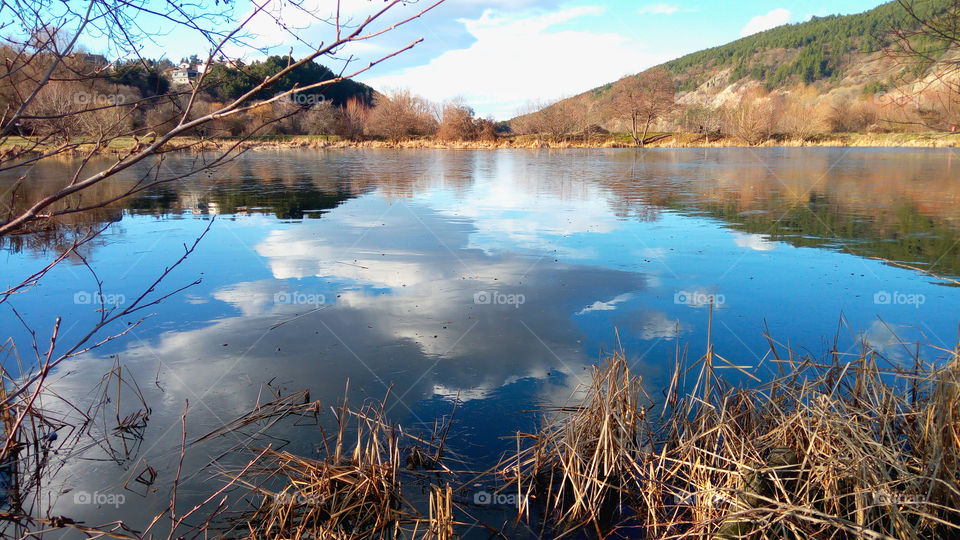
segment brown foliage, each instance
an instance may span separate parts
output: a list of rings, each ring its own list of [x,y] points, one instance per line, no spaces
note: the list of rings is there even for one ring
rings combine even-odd
[[[433,135],[437,130],[437,122],[432,113],[432,105],[422,97],[413,95],[409,90],[396,90],[384,95],[378,95],[375,99],[373,108],[367,118],[366,127],[366,132],[372,135],[381,136],[396,141],[409,137]]]
[[[774,133],[782,102],[778,97],[770,95],[760,88],[755,88],[743,95],[737,105],[727,110],[726,115],[726,131],[730,133],[747,144],[756,145],[768,140]]]
[[[474,111],[459,100],[456,100],[442,105],[441,119],[437,135],[440,139],[448,141],[465,140],[475,140],[479,134],[479,130],[474,118]]]
[[[839,98],[831,105],[826,118],[830,130],[834,132],[864,132],[877,121],[877,114],[875,108],[868,103],[847,98]]]

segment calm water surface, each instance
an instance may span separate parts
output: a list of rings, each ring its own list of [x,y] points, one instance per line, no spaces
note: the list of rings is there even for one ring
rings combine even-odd
[[[695,149],[643,151],[370,151],[253,153],[210,175],[174,184],[96,214],[72,217],[63,230],[5,240],[0,247],[2,285],[13,284],[49,262],[75,226],[107,225],[105,233],[81,252],[103,284],[104,296],[122,302],[136,297],[214,221],[197,250],[161,284],[160,294],[202,278],[202,282],[149,309],[150,316],[124,337],[59,367],[54,386],[61,395],[83,399],[118,359],[136,379],[152,411],[143,442],[125,451],[100,446],[64,463],[48,486],[55,513],[94,523],[123,518],[138,527],[166,506],[179,452],[181,413],[189,399],[188,435],[191,440],[240,415],[271,392],[307,389],[326,406],[338,402],[349,379],[351,399],[380,398],[392,387],[390,418],[415,430],[448,413],[457,395],[461,401],[449,446],[479,469],[491,465],[510,443],[502,437],[537,426],[536,407],[561,403],[600,357],[620,344],[653,395],[658,394],[679,343],[695,358],[705,349],[710,298],[714,300],[713,339],[717,352],[763,377],[771,373],[765,329],[777,341],[817,355],[826,351],[839,331],[841,350],[853,350],[861,338],[896,361],[917,341],[952,348],[960,319],[960,290],[948,283],[877,259],[898,261],[948,277],[960,278],[960,162],[951,150],[789,149]],[[61,315],[60,344],[84,334],[96,318],[96,278],[77,256],[0,309],[3,337],[12,336],[20,358],[29,361],[29,336],[10,308],[44,334]],[[303,455],[316,455],[318,428],[282,426],[274,442]],[[237,441],[220,438],[191,448],[183,468],[195,472]],[[202,499],[220,480],[203,470],[184,482],[185,505]],[[126,494],[122,506],[74,504],[76,491]],[[62,181],[65,164],[38,171],[45,181],[27,187],[26,196]],[[122,488],[148,465],[160,474],[152,488]],[[168,159],[163,174],[176,174],[195,158]],[[18,356],[8,344],[0,359],[14,370]],[[101,190],[120,191],[131,181],[119,180]]]

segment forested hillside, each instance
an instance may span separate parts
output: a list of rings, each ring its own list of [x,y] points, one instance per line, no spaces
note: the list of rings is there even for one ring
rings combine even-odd
[[[897,0],[860,14],[842,16],[814,17],[806,22],[786,25],[743,38],[725,45],[693,53],[666,63],[665,67],[680,79],[680,90],[693,90],[705,80],[705,76],[719,69],[732,68],[729,79],[732,82],[748,77],[761,82],[769,89],[797,82],[811,83],[825,79],[839,80],[845,68],[862,60],[864,56],[880,51],[891,44],[888,36],[891,31],[909,23],[902,5]],[[915,3],[919,15],[928,19],[941,13],[951,5],[950,0],[929,0]],[[763,53],[777,49],[785,51],[797,51],[791,62],[779,64],[767,61]]]
[[[237,98],[252,89],[267,77],[278,73],[294,60],[288,56],[272,56],[263,61],[244,65],[233,66],[223,63],[218,63],[211,66],[207,82],[211,96],[221,101]],[[275,85],[256,94],[254,99],[265,99],[280,92],[289,90],[295,86],[300,88],[335,78],[336,74],[326,67],[314,62],[309,62],[285,76]],[[343,106],[351,99],[357,99],[368,105],[372,103],[373,91],[369,86],[350,80],[346,80],[316,91],[337,106]]]
[[[780,26],[727,44],[686,55],[649,70],[667,73],[674,82],[678,107],[658,118],[663,129],[700,129],[704,126],[726,126],[728,131],[742,131],[745,124],[758,140],[776,133],[792,133],[803,138],[814,132],[908,129],[913,125],[948,130],[958,122],[955,99],[944,99],[941,89],[927,83],[939,78],[940,59],[950,59],[956,65],[957,48],[943,45],[957,39],[934,39],[920,31],[920,21],[946,20],[956,22],[960,8],[956,0],[910,0],[907,4],[913,13],[898,1],[888,2],[864,13],[811,18],[804,22]],[[545,121],[558,116],[580,115],[582,124],[625,131],[624,110],[616,108],[615,97],[638,76],[629,76],[545,107],[530,105],[510,123],[522,131],[528,127],[536,113]],[[911,54],[902,54],[905,43]]]

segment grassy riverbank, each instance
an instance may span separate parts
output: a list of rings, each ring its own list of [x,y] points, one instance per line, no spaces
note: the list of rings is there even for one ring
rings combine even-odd
[[[628,134],[612,134],[586,137],[567,137],[559,139],[529,135],[503,137],[486,141],[446,141],[430,138],[411,139],[402,141],[368,140],[355,141],[323,136],[278,136],[249,139],[240,143],[243,148],[263,149],[307,148],[311,149],[334,148],[397,148],[430,149],[569,148],[631,148],[635,146]],[[661,148],[781,146],[792,147],[900,147],[923,148],[952,148],[960,146],[960,137],[948,134],[932,133],[879,133],[875,134],[837,133],[819,135],[806,140],[786,138],[773,138],[759,145],[749,145],[734,137],[685,133],[662,133],[649,135],[646,147]],[[215,141],[221,146],[230,143],[229,138]]]
[[[213,151],[234,148],[254,150],[353,148],[394,149],[472,149],[541,148],[563,149],[572,148],[633,148],[635,144],[627,133],[556,138],[528,135],[499,137],[494,140],[460,141],[446,141],[434,138],[418,138],[395,141],[379,139],[350,140],[335,136],[309,135],[284,135],[243,138],[219,138],[177,137],[164,147],[164,151]],[[758,145],[750,145],[732,136],[710,135],[691,133],[656,133],[648,136],[646,147],[653,148],[787,147],[820,147],[955,148],[960,146],[960,136],[946,133],[929,132],[925,133],[832,133],[817,135],[805,140],[785,137],[774,137]],[[96,150],[96,145],[80,141],[64,143],[65,153],[74,154],[96,153],[122,155],[151,142],[151,138],[136,140],[130,137],[113,139]],[[61,146],[53,143],[38,144],[27,138],[9,137],[0,146],[0,151],[8,152],[20,149],[29,149],[34,152],[49,152]]]

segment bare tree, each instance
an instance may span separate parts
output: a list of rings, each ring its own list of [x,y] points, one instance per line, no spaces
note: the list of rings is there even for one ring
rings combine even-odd
[[[464,140],[473,140],[477,138],[479,134],[479,128],[475,120],[473,109],[466,105],[462,99],[455,99],[442,105],[441,117],[439,127],[437,134],[440,139],[449,141]]]
[[[343,112],[341,108],[337,107],[330,101],[324,101],[311,107],[303,123],[308,133],[315,135],[333,135],[338,134],[342,130],[343,120]]]
[[[254,98],[298,68],[322,56],[330,56],[349,43],[374,39],[419,17],[439,4],[441,0],[394,21],[384,22],[394,8],[405,5],[402,0],[390,0],[356,26],[346,27],[337,16],[323,21],[333,26],[333,37],[319,45],[299,60],[290,62],[287,66],[241,95],[204,114],[197,112],[208,69],[181,95],[183,103],[170,99],[178,112],[174,128],[143,141],[121,125],[142,103],[108,99],[76,100],[85,106],[79,110],[59,111],[53,118],[62,121],[91,112],[114,109],[119,125],[95,135],[54,144],[52,135],[31,138],[15,152],[4,154],[0,160],[0,170],[26,169],[38,160],[65,153],[85,152],[86,162],[102,147],[120,136],[134,137],[137,142],[118,162],[105,169],[89,173],[82,166],[63,188],[17,212],[9,213],[0,223],[0,236],[65,213],[80,211],[109,201],[93,201],[80,207],[50,211],[53,204],[89,188],[139,163],[182,148],[175,137],[196,132],[197,128],[214,121],[264,107],[294,94],[328,86],[365,72],[375,65],[416,45],[420,39],[387,54],[365,66],[352,70],[344,65],[344,74],[315,84],[296,87],[259,102]],[[24,7],[12,9],[20,24],[33,30],[24,42],[11,41],[13,54],[0,77],[7,110],[0,125],[0,137],[16,135],[24,123],[48,120],[51,115],[34,112],[38,96],[54,83],[72,81],[91,84],[85,89],[88,96],[99,96],[95,84],[103,75],[85,65],[78,67],[71,62],[73,47],[85,32],[105,33],[113,39],[115,48],[136,51],[140,35],[132,35],[125,25],[137,28],[132,22],[135,16],[156,17],[156,13],[142,6],[119,1],[91,2],[84,12],[67,11],[67,15],[59,15],[52,6],[40,5],[40,11]],[[199,31],[212,48],[204,64],[207,68],[231,46],[250,46],[244,38],[244,26],[257,14],[269,15],[265,5],[259,5],[234,28],[228,31],[200,26],[204,21],[219,21],[204,4],[192,6],[198,13],[186,13],[184,7],[171,4],[170,11],[162,14],[163,18]],[[131,195],[172,179],[156,177],[147,177],[125,196]],[[228,152],[203,164],[207,168],[221,164],[230,156]],[[266,118],[258,128],[286,118],[282,112],[279,116]],[[60,37],[71,23],[77,25],[70,37]],[[52,35],[50,31],[40,31],[51,28],[61,29]],[[292,34],[291,40],[305,41]]]
[[[665,68],[656,67],[634,76],[629,76],[615,83],[612,90],[613,94],[610,104],[615,114],[629,119],[631,124],[631,133],[635,144],[639,147],[643,147],[646,141],[646,137],[650,124],[672,109],[675,105],[675,85],[671,75]],[[639,132],[642,123],[642,134]]]
[[[587,115],[585,106],[574,98],[562,98],[555,101],[532,101],[517,111],[517,115],[511,123],[512,130],[520,134],[534,134],[540,137],[548,136],[554,140],[561,140],[570,133],[582,130],[585,126]]]
[[[434,106],[422,97],[414,95],[408,90],[396,90],[377,96],[374,102],[374,106],[367,119],[366,130],[369,134],[385,137],[393,141],[399,141],[409,137],[424,136],[436,133],[437,127],[437,122],[434,116]]]
[[[556,102],[541,110],[542,120],[545,131],[551,135],[553,139],[559,140],[571,133],[582,131],[586,125],[586,107],[574,98],[562,98]]]
[[[369,108],[358,99],[352,98],[346,104],[343,110],[343,123],[339,134],[351,139],[355,139],[362,136],[365,124],[369,115]]]
[[[912,86],[915,99],[911,101],[920,104],[920,123],[929,128],[955,131],[960,121],[957,112],[960,108],[960,56],[956,55],[960,47],[960,0],[950,0],[946,2],[931,2],[912,0],[897,0],[908,16],[889,33],[891,45],[885,48],[885,52],[906,67],[916,78]]]
[[[293,59],[271,76],[258,78],[248,91],[225,101],[213,101],[205,94],[216,82],[208,78],[212,64],[222,62],[245,69],[236,57],[259,49],[248,28],[256,19],[271,18],[284,29],[275,0],[253,3],[247,14],[233,14],[234,2],[209,1],[156,3],[97,0],[81,3],[41,1],[3,4],[0,26],[8,33],[0,45],[0,172],[16,180],[0,197],[0,240],[29,238],[31,234],[55,232],[77,214],[106,212],[112,204],[152,188],[215,170],[236,156],[242,140],[235,141],[222,149],[198,154],[186,167],[169,170],[162,165],[169,152],[206,147],[201,139],[209,128],[233,130],[240,118],[245,136],[282,123],[304,109],[283,104],[284,98],[342,82],[418,44],[418,38],[358,67],[336,55],[348,44],[375,40],[424,15],[444,0],[433,0],[411,7],[403,0],[389,0],[371,5],[370,12],[357,21],[341,19],[339,1],[330,3],[331,15],[319,15],[296,3],[283,3],[283,8],[328,30],[315,44],[289,30],[289,41],[307,52],[298,60]],[[22,324],[33,342],[17,347],[5,339],[0,350],[23,350],[27,370],[14,376],[0,369],[0,411],[6,423],[0,458],[4,498],[9,475],[40,479],[48,476],[37,456],[49,450],[39,408],[50,375],[64,362],[124,336],[141,321],[145,310],[198,281],[164,290],[161,284],[195,249],[203,235],[157,270],[157,280],[144,284],[143,293],[124,306],[94,305],[97,315],[89,327],[74,326],[69,342],[60,335],[60,318],[50,321],[50,330],[42,333],[14,308],[12,298],[36,286],[55,267],[67,260],[87,267],[102,294],[103,283],[85,259],[82,248],[94,242],[104,229],[95,227],[63,238],[48,262],[20,282],[0,287],[0,305]],[[202,73],[179,90],[146,95],[111,80],[111,65],[96,56],[80,52],[77,44],[88,38],[104,45],[110,53],[155,74],[157,66],[140,55],[145,40],[163,40],[172,26],[181,27],[178,36],[190,33],[208,52]],[[114,534],[49,516],[42,508],[6,504],[0,516],[0,535],[14,530],[18,537],[40,537],[44,531],[71,526],[92,537]],[[288,75],[318,58],[339,63],[336,76],[318,83],[271,92]],[[44,182],[44,190],[33,188],[39,183],[37,163],[56,162],[65,173],[58,183]],[[185,513],[176,507],[175,500],[164,513],[175,528],[200,507]],[[113,143],[122,149],[110,159],[94,159]],[[81,429],[69,436],[75,441],[86,433]],[[116,523],[114,530],[130,531]],[[146,29],[164,27],[163,33]]]
[[[777,97],[770,95],[759,87],[746,92],[741,98],[737,105],[727,110],[726,115],[726,130],[745,143],[752,145],[757,145],[769,139],[773,134],[778,123],[781,103]]]
[[[513,132],[522,135],[541,135],[545,132],[541,114],[539,113],[546,105],[541,102],[531,101],[517,109],[514,119],[511,122],[511,128]]]

